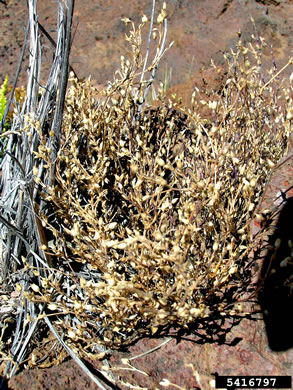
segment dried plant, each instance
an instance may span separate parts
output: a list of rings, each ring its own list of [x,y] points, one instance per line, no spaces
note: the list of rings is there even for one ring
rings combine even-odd
[[[243,273],[254,242],[249,234],[249,225],[270,171],[284,152],[290,131],[289,109],[282,108],[275,83],[265,86],[259,63],[261,48],[244,48],[240,41],[237,52],[231,54],[228,79],[221,95],[209,103],[213,120],[209,123],[202,122],[196,109],[179,112],[169,102],[156,109],[144,109],[137,120],[135,98],[137,89],[144,90],[137,82],[141,65],[139,47],[135,46],[133,63],[122,60],[121,70],[111,85],[98,96],[88,81],[80,83],[73,78],[67,95],[66,108],[63,119],[63,138],[56,165],[56,184],[50,187],[43,185],[43,197],[48,205],[41,217],[43,225],[51,231],[52,237],[46,252],[52,261],[51,278],[44,278],[40,293],[26,292],[26,296],[36,302],[48,302],[48,307],[57,317],[71,342],[79,345],[78,351],[86,353],[89,344],[98,343],[117,349],[142,334],[154,334],[159,328],[172,324],[187,327],[199,318],[210,318],[215,311],[222,314],[232,311],[225,306],[237,301],[245,283]],[[52,163],[45,138],[35,156],[50,167]],[[231,288],[234,292],[227,302],[224,298]],[[292,103],[286,91],[282,101]],[[141,40],[134,32],[135,41]]]
[[[107,348],[121,348],[143,335],[151,335],[171,326],[191,329],[196,323],[204,333],[209,320],[235,314],[243,315],[239,303],[246,293],[251,281],[251,252],[255,245],[249,227],[271,170],[286,151],[293,111],[291,85],[283,85],[275,70],[265,74],[261,66],[261,55],[265,43],[260,37],[245,48],[240,40],[236,50],[227,55],[227,79],[221,91],[211,92],[207,100],[199,99],[195,90],[190,109],[178,109],[176,103],[162,99],[161,105],[155,109],[145,105],[146,97],[155,76],[155,72],[166,47],[166,10],[163,6],[155,26],[152,15],[150,32],[157,35],[157,52],[152,62],[141,50],[142,32],[148,23],[145,15],[137,29],[128,18],[124,22],[132,27],[126,40],[131,44],[132,58],[121,58],[121,68],[103,91],[97,91],[88,80],[82,82],[71,76],[66,98],[58,153],[52,154],[52,148],[55,132],[34,116],[29,117],[20,130],[28,137],[34,133],[38,141],[30,171],[34,181],[36,224],[44,234],[39,246],[41,260],[23,254],[23,249],[13,257],[15,272],[22,272],[28,282],[18,287],[23,301],[33,305],[34,313],[26,312],[26,323],[44,319],[60,334],[64,335],[63,341],[79,357],[104,357]],[[203,119],[200,114],[202,104],[210,109],[209,119]],[[30,365],[38,364],[31,355]]]

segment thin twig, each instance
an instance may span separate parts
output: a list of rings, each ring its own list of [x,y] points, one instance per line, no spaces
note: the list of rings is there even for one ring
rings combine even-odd
[[[130,358],[129,357],[128,361],[131,361],[138,358],[142,357],[155,351],[159,349],[172,340],[172,338],[168,338],[168,339],[164,341],[164,342],[157,346],[153,348],[152,349],[138,355]]]
[[[74,6],[74,0],[70,0],[66,14],[66,25],[65,44],[62,71],[60,86],[59,97],[53,126],[54,132],[51,157],[52,163],[51,182],[51,186],[54,180],[56,159],[59,148],[61,135],[61,130],[63,115],[65,98],[68,79],[69,63],[69,58],[71,42],[71,31],[72,21]]]
[[[56,49],[57,46],[56,43],[52,37],[47,31],[42,24],[38,21],[38,25],[40,30],[46,37],[49,41],[53,48]],[[77,80],[79,79],[74,69],[70,63],[69,66],[70,72],[73,72],[74,75]]]
[[[150,46],[152,35],[153,24],[155,11],[156,0],[153,0],[153,4],[152,9],[150,26],[149,31],[148,40],[147,45],[145,58],[142,72],[141,76],[140,83],[139,87],[137,91],[135,101],[136,101],[140,93],[142,86],[143,81],[145,74],[147,63],[149,55]]]
[[[26,337],[18,354],[18,355],[17,359],[15,359],[18,364],[21,363],[22,359],[26,352],[26,349],[31,338],[33,334],[38,323],[38,318],[34,318],[34,321],[30,322],[30,328]],[[15,364],[14,366],[10,373],[10,376],[13,376],[17,368],[17,367]],[[42,306],[41,311],[43,308]]]
[[[44,319],[46,323],[50,329],[57,339],[67,352],[72,358],[79,366],[86,375],[97,385],[99,389],[103,390],[107,390],[107,389],[93,374],[86,366],[82,361],[72,350],[62,339],[51,322],[48,318],[49,317],[44,317]],[[101,372],[101,376],[103,376]]]
[[[273,80],[277,77],[289,66],[293,64],[293,57],[291,58],[290,59],[286,65],[285,65],[275,74],[274,75],[265,85],[264,84],[261,90],[263,91]]]
[[[10,130],[12,131],[7,131],[1,134],[1,138],[4,137],[8,137],[10,135],[16,135],[20,136],[22,134],[16,131],[14,131]]]
[[[168,25],[167,23],[167,19],[165,19],[164,22],[164,34],[163,39],[158,56],[158,60],[155,65],[152,71],[150,80],[149,81],[144,91],[143,102],[145,101],[148,94],[150,88],[155,78],[156,73],[158,68],[160,58],[161,58],[165,50],[166,41],[167,35],[167,29]]]
[[[28,36],[30,28],[30,20],[28,19],[25,36],[19,61],[13,84],[12,89],[10,93],[10,97],[7,103],[4,114],[2,120],[0,124],[0,133],[2,133],[4,124],[5,124],[7,115],[9,111],[10,106],[14,93],[18,79],[21,69],[25,51],[28,38]]]

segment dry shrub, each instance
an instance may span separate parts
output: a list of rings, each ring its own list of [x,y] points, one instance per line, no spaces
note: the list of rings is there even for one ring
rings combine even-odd
[[[228,77],[222,91],[209,102],[197,101],[195,92],[192,98],[193,109],[178,111],[175,103],[165,102],[157,109],[144,109],[138,116],[134,98],[137,90],[138,66],[123,59],[120,75],[99,96],[89,81],[82,82],[72,79],[67,95],[63,126],[63,139],[56,166],[56,186],[42,189],[48,212],[42,214],[43,223],[52,233],[48,251],[53,261],[50,277],[42,280],[41,294],[26,294],[35,301],[48,302],[48,308],[56,315],[55,326],[63,329],[80,354],[93,351],[94,342],[118,348],[142,334],[150,334],[165,326],[176,325],[187,327],[200,318],[210,318],[215,313],[223,315],[231,311],[231,303],[238,301],[247,287],[246,267],[253,240],[249,233],[249,225],[272,167],[284,153],[291,128],[292,101],[289,89],[282,88],[279,79],[267,83],[261,67],[262,41],[244,48],[240,41],[236,51],[228,59]],[[198,105],[208,105],[211,111],[211,121],[202,120],[198,112]],[[39,156],[52,166],[45,143],[40,146]]]

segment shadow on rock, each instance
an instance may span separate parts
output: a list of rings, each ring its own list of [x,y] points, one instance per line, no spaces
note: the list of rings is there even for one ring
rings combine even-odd
[[[1,376],[0,377],[0,390],[7,390],[9,389],[6,378],[5,378]]]
[[[293,318],[292,314],[293,300],[293,232],[292,226],[293,216],[293,197],[284,200],[284,204],[280,212],[274,231],[268,241],[268,249],[264,261],[260,276],[259,302],[262,310],[268,339],[269,347],[274,351],[283,351],[287,350],[293,346]]]

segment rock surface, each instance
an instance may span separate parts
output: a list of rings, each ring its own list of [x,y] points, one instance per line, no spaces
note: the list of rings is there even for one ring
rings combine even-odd
[[[223,64],[223,54],[234,48],[238,40],[237,32],[241,32],[243,43],[250,42],[252,34],[261,36],[267,39],[268,47],[264,57],[264,63],[272,64],[274,59],[279,70],[288,60],[293,50],[293,4],[290,0],[274,1],[264,0],[260,1],[252,0],[170,0],[167,7],[168,13],[168,42],[174,41],[172,49],[168,51],[160,66],[157,80],[168,80],[168,86],[173,87],[185,83],[190,84],[190,80],[209,64],[212,58],[216,64]],[[75,2],[71,63],[79,78],[91,76],[99,84],[103,84],[112,79],[115,71],[119,67],[121,55],[127,55],[128,47],[124,37],[128,30],[121,19],[127,16],[136,23],[140,23],[142,15],[150,16],[152,1],[144,0],[137,2],[124,0],[118,3],[114,0],[80,0]],[[7,6],[0,3],[1,34],[2,40],[0,52],[0,81],[8,74],[11,81],[14,77],[22,45],[27,18],[26,3],[20,0],[7,0]],[[54,38],[56,30],[56,4],[51,0],[43,0],[38,2],[39,21]],[[48,40],[44,38],[44,54],[42,70],[48,69],[53,53]],[[26,84],[26,70],[23,66],[19,84]],[[157,1],[157,12],[163,1]],[[186,95],[186,86],[182,85],[181,90]]]
[[[292,54],[293,44],[293,2],[289,0],[169,0],[167,5],[169,17],[168,38],[175,43],[161,64],[157,80],[168,80],[171,94],[175,93],[188,102],[195,85],[209,83],[211,87],[217,87],[221,81],[202,70],[207,67],[212,57],[218,65],[223,65],[223,54],[236,46],[238,38],[237,32],[241,30],[243,42],[248,42],[253,34],[258,34],[266,38],[269,45],[264,57],[265,64],[269,65],[275,61],[278,69],[285,65]],[[110,359],[113,372],[119,389],[128,389],[127,382],[136,388],[153,389],[167,388],[159,384],[165,379],[185,389],[210,389],[214,372],[223,375],[291,375],[293,371],[293,350],[288,338],[287,349],[273,353],[263,322],[244,319],[227,334],[227,344],[212,343],[202,339],[192,340],[193,336],[184,336],[179,343],[174,337],[158,350],[130,362],[137,370],[122,364],[121,359],[136,356],[158,346],[166,339],[142,339],[126,353],[115,353]],[[91,76],[100,85],[112,78],[119,65],[121,55],[127,53],[127,45],[124,38],[127,31],[120,18],[127,17],[138,23],[143,14],[150,15],[152,1],[144,0],[137,2],[129,0],[77,0],[75,7],[71,63],[79,78]],[[8,73],[9,80],[13,80],[21,50],[27,17],[26,2],[19,0],[7,0],[7,6],[0,2],[0,28],[2,40],[0,51],[0,83]],[[74,362],[69,361],[50,369],[36,370],[21,373],[10,379],[8,385],[9,389],[93,389],[97,387],[79,370]],[[292,186],[292,157],[270,177],[262,208],[270,207],[279,194]],[[55,3],[51,0],[38,1],[39,20],[53,37],[56,26]],[[52,57],[52,51],[45,37],[43,67],[45,72]],[[26,75],[26,65],[24,64],[18,84],[25,85]],[[95,368],[101,369],[102,362],[90,362]],[[286,69],[287,76],[293,71],[292,66]],[[284,332],[284,328],[280,322],[278,332]],[[157,1],[158,10],[163,1]],[[250,21],[253,17],[255,25]]]

